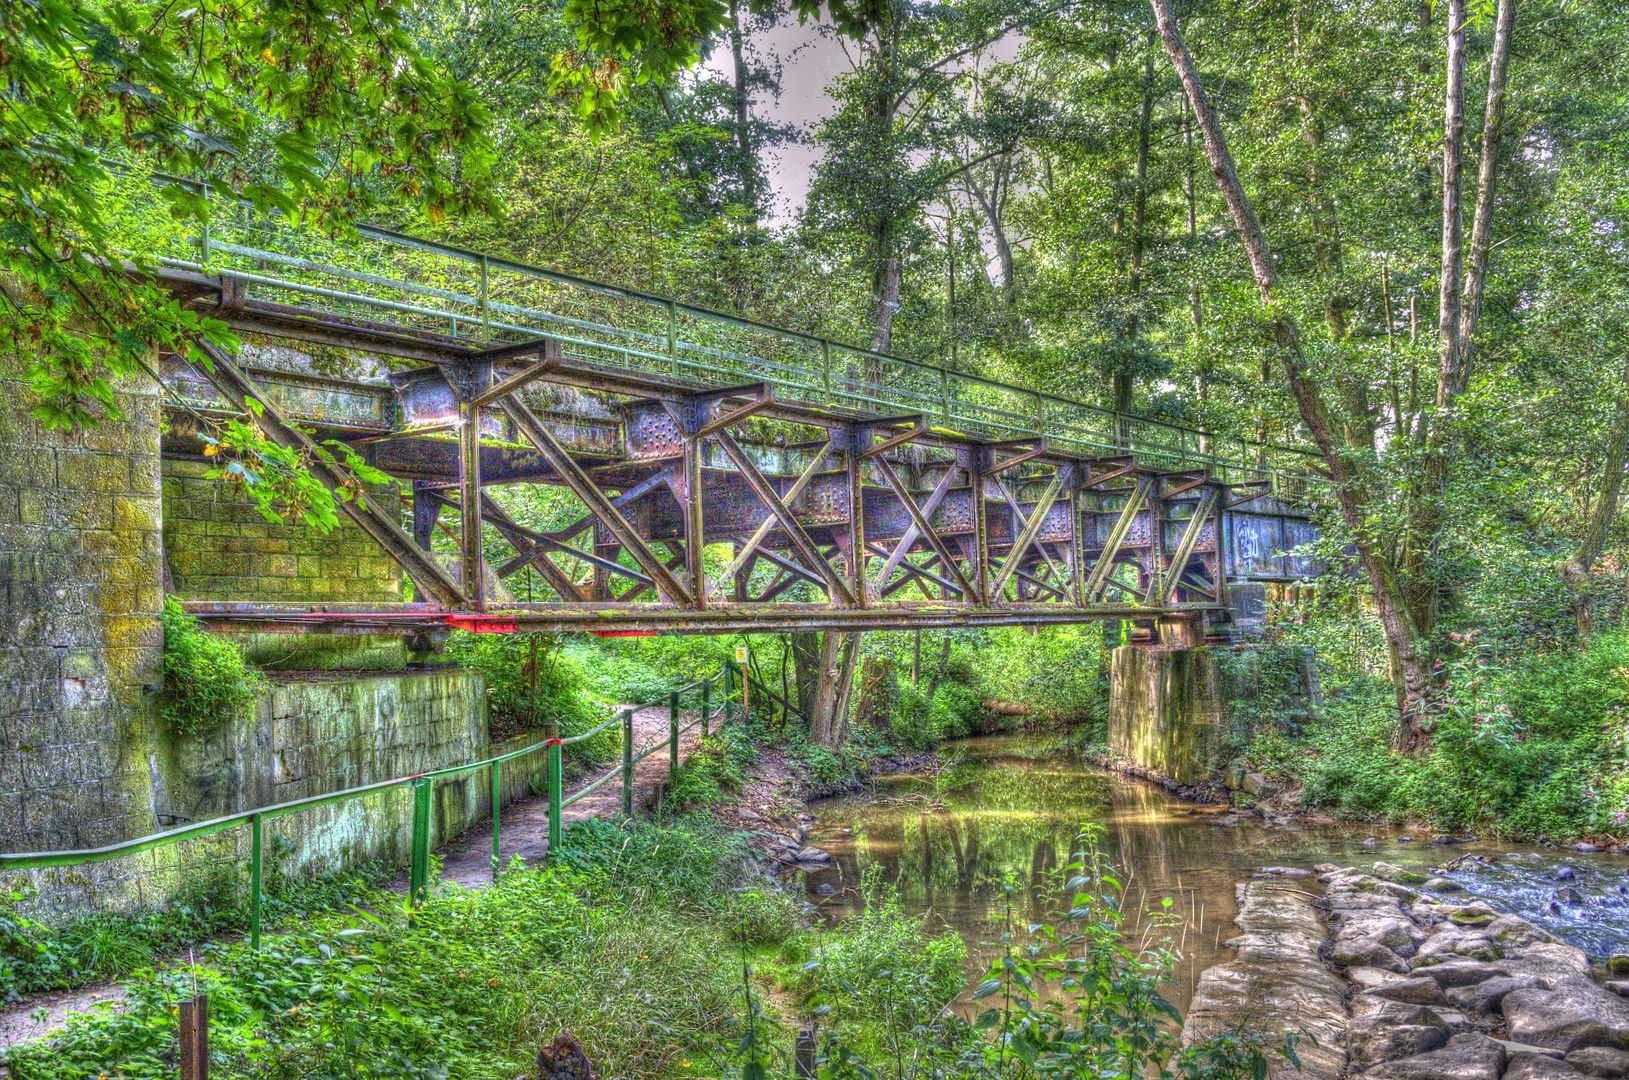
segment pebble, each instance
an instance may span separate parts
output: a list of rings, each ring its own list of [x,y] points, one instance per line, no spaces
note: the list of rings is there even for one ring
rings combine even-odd
[[[1573,846],[1575,850],[1581,853],[1599,853],[1602,849],[1596,845],[1586,842],[1579,842]]]
[[[1557,871],[1555,877],[1555,881],[1573,881],[1576,877],[1576,872],[1572,867],[1566,866],[1562,866]]]
[[[1413,841],[1413,838],[1409,836],[1402,836],[1398,837],[1398,843],[1409,843]]]
[[[1362,846],[1376,846],[1378,842],[1375,838],[1371,837],[1362,841]]]

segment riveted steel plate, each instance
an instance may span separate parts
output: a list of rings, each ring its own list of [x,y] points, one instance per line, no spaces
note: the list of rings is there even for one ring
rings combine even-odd
[[[1036,538],[1042,542],[1069,542],[1073,537],[1072,514],[1072,503],[1059,501],[1048,510]],[[1033,508],[1026,505],[1025,510],[1027,515],[1033,512]]]
[[[795,512],[802,523],[809,525],[833,525],[846,523],[849,519],[848,509],[849,501],[846,475],[838,473],[816,475],[805,488]]]
[[[683,436],[674,420],[660,404],[642,404],[626,408],[624,416],[627,455],[630,459],[643,461],[672,458],[682,456],[684,447]]]

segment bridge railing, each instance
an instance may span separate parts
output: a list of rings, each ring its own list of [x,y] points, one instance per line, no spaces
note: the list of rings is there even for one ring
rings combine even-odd
[[[679,765],[680,735],[699,726],[705,739],[713,727],[715,702],[720,725],[745,717],[744,709],[736,705],[745,672],[728,659],[717,673],[673,690],[665,700],[626,707],[589,731],[566,738],[549,738],[488,759],[272,805],[204,821],[99,848],[27,853],[0,853],[0,873],[81,867],[137,855],[239,829],[249,830],[250,948],[260,948],[265,896],[263,878],[268,825],[277,818],[405,790],[411,794],[413,808],[409,868],[409,897],[414,904],[422,901],[428,889],[432,840],[432,797],[434,781],[486,770],[489,775],[492,809],[491,837],[493,882],[499,880],[503,764],[542,750],[548,754],[549,850],[559,850],[563,832],[563,811],[616,777],[621,779],[621,807],[624,817],[633,816],[633,765],[664,748],[669,754],[669,776]],[[622,748],[621,762],[567,794],[564,789],[563,766],[566,748],[585,741],[617,725]],[[633,746],[633,716],[637,710],[666,703],[670,710],[669,737],[638,749]],[[700,715],[681,726],[681,697],[699,690]]]
[[[157,185],[182,181],[127,172],[115,179],[121,222],[136,252],[176,268],[231,275],[245,281],[248,296],[339,316],[361,317],[450,336],[477,348],[549,336],[561,340],[570,358],[726,386],[768,380],[786,397],[821,402],[881,415],[924,414],[943,427],[995,441],[1044,436],[1059,450],[1099,456],[1133,452],[1157,468],[1208,467],[1223,482],[1273,480],[1278,493],[1297,498],[1306,490],[1308,450],[1224,437],[1169,422],[1103,409],[1070,398],[1003,383],[676,301],[672,298],[610,285],[370,225],[340,239],[259,213],[239,199],[210,192],[210,223],[199,232],[177,225],[156,195]]]

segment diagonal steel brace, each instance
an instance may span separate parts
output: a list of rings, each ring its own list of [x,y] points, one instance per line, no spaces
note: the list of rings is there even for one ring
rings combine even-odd
[[[621,513],[615,504],[593,481],[569,453],[524,404],[512,398],[506,398],[499,401],[519,431],[538,451],[592,514],[612,532],[616,539],[654,582],[659,596],[686,607],[697,607],[695,597],[679,581]]]
[[[344,477],[317,456],[318,446],[310,437],[286,420],[250,379],[228,356],[207,342],[199,341],[197,345],[211,359],[215,370],[201,372],[237,409],[251,416],[262,433],[283,447],[311,452],[307,471],[331,492],[349,488]],[[391,515],[386,514],[364,491],[355,498],[336,498],[337,505],[398,563],[420,589],[440,603],[463,606],[469,598],[457,581],[414,542]],[[258,416],[248,403],[253,399],[261,407]]]

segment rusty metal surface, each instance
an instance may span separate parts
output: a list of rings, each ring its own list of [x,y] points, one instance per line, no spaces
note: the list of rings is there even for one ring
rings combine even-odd
[[[1224,618],[1223,577],[1296,577],[1316,570],[1310,558],[1282,554],[1317,537],[1314,524],[1275,499],[1244,500],[1203,472],[1157,470],[1123,454],[1091,461],[1028,439],[1023,447],[987,443],[910,419],[885,422],[781,398],[769,384],[716,387],[571,361],[538,364],[546,341],[493,361],[420,338],[416,358],[433,365],[390,374],[388,386],[270,373],[264,396],[317,428],[316,436],[351,438],[374,466],[415,486],[415,540],[422,551],[433,491],[485,502],[488,490],[511,483],[564,486],[584,509],[578,524],[555,534],[538,533],[505,518],[494,532],[515,551],[502,557],[503,574],[535,569],[560,602],[483,611],[479,595],[435,609],[401,605],[363,610],[275,609],[253,603],[197,607],[211,626],[282,632],[412,632],[447,623],[491,631],[592,629],[707,633],[804,629],[917,628],[1142,619],[1181,610]],[[170,360],[163,377],[181,396],[224,412],[234,404],[196,370]],[[703,551],[722,542],[738,552],[755,537],[728,581],[709,581]],[[166,453],[196,453],[186,429],[166,435]],[[779,600],[790,583],[813,584],[807,604]],[[1197,507],[1222,507],[1238,496],[1242,507],[1192,522]],[[1121,515],[1134,484],[1149,493],[1133,515]],[[1137,591],[1108,570],[1128,563],[1136,568]],[[480,529],[469,528],[462,546],[478,544]]]

